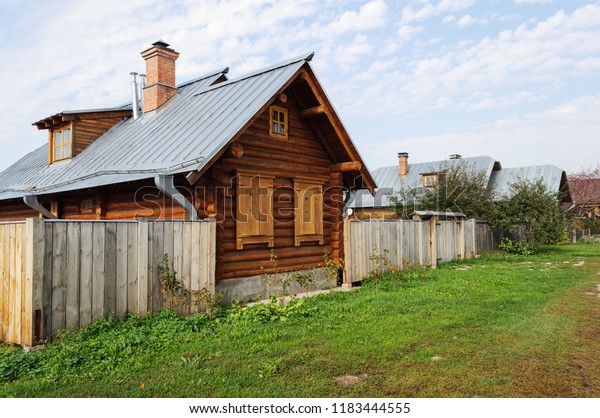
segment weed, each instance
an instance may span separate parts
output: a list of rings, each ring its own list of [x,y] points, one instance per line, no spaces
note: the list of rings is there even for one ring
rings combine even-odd
[[[176,292],[182,288],[181,282],[178,280],[176,271],[171,269],[169,265],[169,259],[168,254],[165,253],[163,257],[163,265],[159,267],[161,272],[160,278],[160,282],[162,290],[165,295],[166,305],[167,309],[174,309],[176,302]]]
[[[223,294],[220,293],[214,294],[206,288],[203,288],[199,290],[193,290],[189,292],[192,299],[193,299],[192,303],[197,306],[204,311],[207,315],[209,319],[213,319],[215,316],[215,309],[220,305],[223,300]]]

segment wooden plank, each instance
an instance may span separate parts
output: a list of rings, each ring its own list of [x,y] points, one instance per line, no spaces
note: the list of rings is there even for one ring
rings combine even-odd
[[[172,222],[172,234],[173,248],[172,252],[173,268],[176,273],[178,278],[181,282],[183,291],[189,291],[189,286],[186,282],[186,279],[183,272],[183,223],[175,221],[176,222]],[[177,311],[179,314],[183,314],[187,313],[185,308],[181,306]]]
[[[192,222],[191,225],[191,273],[190,271],[191,290],[201,290],[200,279],[200,253],[201,249],[200,222]],[[191,309],[191,313],[197,312],[197,307],[192,305]]]
[[[4,253],[6,248],[4,235],[6,230],[7,225],[0,225],[0,342],[6,342],[6,337],[4,328],[7,320],[8,307],[7,305],[8,297],[5,292],[5,288],[7,283],[7,279],[5,274],[4,267],[6,264],[6,259]]]
[[[15,298],[15,289],[16,285],[15,272],[15,260],[14,256],[15,250],[15,224],[10,224],[8,228],[8,241],[9,255],[8,264],[9,289],[8,293],[9,297],[8,310],[9,316],[8,320],[7,343],[18,343],[15,339],[14,331],[15,325],[15,311],[16,307]]]
[[[80,266],[80,279],[79,312],[80,326],[85,327],[91,323],[92,318],[93,272],[94,259],[93,246],[93,224],[88,222],[82,222],[80,226],[80,246],[79,250],[80,254],[79,258]]]
[[[30,284],[26,272],[27,262],[26,258],[27,240],[27,229],[25,223],[23,223],[18,225],[18,234],[17,239],[19,242],[19,248],[16,255],[19,259],[18,262],[19,266],[18,271],[20,278],[20,295],[21,299],[19,315],[19,327],[17,331],[17,336],[22,346],[23,344],[31,330],[31,324],[29,318],[29,313],[31,305],[30,299],[28,299],[28,289]]]
[[[148,240],[149,228],[149,223],[146,221],[142,221],[138,223],[138,253],[137,257],[138,261],[138,313],[141,315],[145,315],[148,311],[148,277],[149,273],[148,269],[149,255],[149,244]]]
[[[184,282],[187,289],[192,290],[191,271],[192,273],[192,253],[193,249],[192,242],[192,228],[193,222],[186,222],[182,224],[183,228],[182,232],[183,246],[182,260],[181,277],[186,277]],[[190,311],[191,313],[191,306]]]
[[[215,274],[216,270],[216,222],[212,221],[209,221],[206,226],[207,226],[209,236],[208,255],[208,280],[207,280],[209,288],[212,294],[216,294],[216,278]]]
[[[52,318],[53,314],[52,305],[52,272],[54,248],[53,245],[53,223],[49,222],[44,222],[44,235],[45,243],[43,277],[42,292],[43,307],[42,314],[42,329],[43,327],[42,338],[52,340]]]
[[[118,317],[122,317],[127,310],[128,292],[128,277],[127,279],[128,267],[127,249],[128,243],[128,223],[117,223],[116,227],[116,301],[115,312]]]
[[[161,268],[163,264],[164,250],[164,222],[158,221],[153,223],[151,243],[152,241],[152,262],[149,267],[151,270],[151,306],[152,312],[159,312],[162,308],[162,295],[160,282]],[[170,269],[172,260],[169,260]]]
[[[126,256],[128,261],[127,266],[127,308],[128,312],[133,312],[137,313],[139,308],[138,277],[138,233],[139,223],[127,223],[127,235],[127,252]]]
[[[38,309],[41,313],[41,291],[43,259],[40,255],[44,252],[42,239],[43,233],[43,221],[38,218],[30,218],[26,220],[25,245],[25,252],[26,278],[27,282],[26,289],[26,305],[24,311],[26,318],[24,318],[22,341],[23,345],[32,346],[36,344],[40,338],[40,332],[39,325],[36,334],[35,313]],[[0,245],[2,245],[2,229],[0,226]],[[0,285],[0,300],[2,299]]]
[[[56,222],[53,226],[53,250],[52,273],[52,336],[58,331],[66,328],[66,292],[67,288],[66,275],[67,271],[66,267],[67,259],[67,223]]]
[[[92,273],[92,321],[100,319],[104,317],[105,313],[104,309],[105,305],[105,239],[106,233],[105,224],[99,222],[97,223],[93,223],[93,234],[92,238],[93,246],[93,253],[94,259]]]
[[[66,329],[71,330],[79,329],[80,324],[79,318],[80,284],[80,246],[81,226],[81,222],[69,222],[67,225],[67,240],[66,292]]]
[[[105,267],[104,304],[104,315],[116,314],[116,290],[117,286],[116,282],[117,266],[117,241],[116,230],[117,224],[114,222],[104,222],[105,230]]]

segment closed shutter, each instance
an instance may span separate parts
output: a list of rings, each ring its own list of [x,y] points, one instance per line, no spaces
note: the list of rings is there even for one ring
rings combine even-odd
[[[295,198],[295,245],[298,246],[303,242],[308,241],[317,241],[323,245],[323,186],[324,180],[304,177],[297,177],[294,182]]]
[[[274,244],[274,227],[272,209],[273,183],[274,176],[269,174],[250,172],[243,170],[238,170],[237,195],[237,210],[236,227],[237,249],[243,249],[243,244],[254,243],[267,243],[271,248]]]

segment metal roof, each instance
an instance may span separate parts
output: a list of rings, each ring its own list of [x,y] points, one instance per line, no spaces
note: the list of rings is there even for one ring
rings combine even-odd
[[[512,168],[506,168],[493,173],[490,179],[490,185],[498,196],[504,196],[510,194],[510,185],[520,180],[522,180],[534,182],[540,180],[545,184],[549,191],[557,194],[561,189],[561,183],[565,174],[563,170],[553,165],[541,165],[539,166],[531,166]]]
[[[289,80],[314,54],[305,55],[245,76],[212,85],[216,80],[228,72],[228,67],[179,86],[179,92],[159,109],[143,114],[136,120],[128,118],[118,123],[71,160],[48,165],[47,144],[28,154],[0,174],[0,200],[20,197],[26,194],[45,194],[137,180],[154,177],[158,173],[175,173],[201,170]]]
[[[412,163],[408,164],[408,172],[406,176],[401,178],[398,173],[398,165],[383,167],[377,169],[372,172],[372,176],[379,187],[374,197],[370,193],[360,190],[356,192],[353,201],[348,205],[353,208],[384,208],[392,205],[387,196],[395,193],[404,188],[416,189],[422,186],[422,175],[429,173],[438,172],[443,169],[446,169],[456,164],[465,164],[470,169],[478,171],[485,171],[488,180],[496,164],[499,166],[499,162],[488,156],[477,156],[451,160],[446,160],[418,163]]]
[[[571,201],[564,171],[554,165],[531,166],[512,168],[502,168],[499,162],[488,156],[478,156],[458,159],[408,164],[408,174],[402,179],[398,174],[398,165],[378,168],[372,174],[379,187],[374,198],[363,190],[357,191],[349,206],[353,208],[384,208],[392,205],[387,196],[399,192],[402,188],[416,189],[422,186],[421,175],[430,173],[434,173],[460,162],[466,163],[467,167],[479,171],[485,171],[488,181],[488,187],[492,188],[498,198],[505,195],[510,191],[510,185],[519,179],[534,181],[541,179],[551,192],[566,191],[567,195],[562,201]]]

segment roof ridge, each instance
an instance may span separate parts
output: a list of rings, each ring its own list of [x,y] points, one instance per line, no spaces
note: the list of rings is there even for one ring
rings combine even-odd
[[[310,53],[299,56],[279,63],[274,65],[263,68],[223,82],[209,87],[200,92],[198,92],[195,96],[214,90],[260,75],[268,72],[276,70],[280,68],[286,67],[301,61],[311,61],[314,56],[314,52],[310,52]]]

